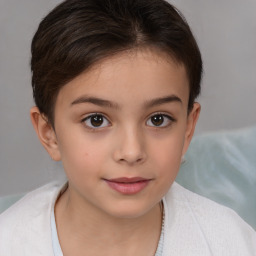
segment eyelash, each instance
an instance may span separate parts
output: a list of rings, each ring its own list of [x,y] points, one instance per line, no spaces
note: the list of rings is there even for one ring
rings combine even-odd
[[[92,130],[96,130],[104,128],[110,126],[110,121],[106,118],[104,114],[100,113],[92,113],[81,120],[81,121],[86,127],[87,128]],[[149,127],[158,128],[166,128],[170,126],[173,122],[176,122],[176,119],[175,119],[169,115],[159,112],[160,113],[155,113],[150,116],[149,117],[146,122],[146,123]],[[152,122],[152,118],[157,117],[157,116],[162,118],[163,116],[163,123],[169,122],[166,124],[162,125],[162,123],[159,125],[154,125]],[[92,125],[92,118],[95,117],[102,118],[102,124],[101,123],[98,127]],[[87,122],[89,119],[90,125],[85,123]],[[148,121],[152,123],[152,125],[148,125]],[[104,123],[104,126],[101,125],[103,125]]]

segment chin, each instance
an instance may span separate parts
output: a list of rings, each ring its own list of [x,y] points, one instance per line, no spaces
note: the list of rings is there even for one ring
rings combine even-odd
[[[124,204],[124,203],[117,205],[108,211],[108,214],[112,216],[113,217],[123,219],[134,219],[139,218],[146,215],[151,212],[154,208],[155,207],[157,207],[158,203],[147,205],[145,203],[139,202],[137,202],[133,204],[131,203]]]

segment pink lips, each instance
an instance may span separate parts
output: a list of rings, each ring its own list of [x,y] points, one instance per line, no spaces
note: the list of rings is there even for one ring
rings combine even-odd
[[[141,177],[134,177],[130,178],[124,177],[120,177],[122,178],[113,179],[107,180],[109,179],[105,179],[106,183],[113,189],[116,191],[126,195],[132,195],[138,193],[144,189],[148,184],[150,181],[150,179],[146,179]]]

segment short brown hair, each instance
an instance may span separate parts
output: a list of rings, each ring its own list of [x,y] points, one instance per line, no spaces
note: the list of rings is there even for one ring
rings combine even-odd
[[[190,92],[188,107],[189,111],[193,106],[194,100],[199,95],[202,72],[202,61],[200,51],[189,27],[185,19],[177,9],[167,2],[163,0],[66,0],[51,11],[41,22],[33,39],[31,48],[32,54],[31,65],[33,94],[35,102],[40,112],[46,116],[51,124],[54,125],[54,110],[56,98],[60,89],[67,83],[96,63],[104,58],[126,50],[141,47],[154,47],[159,49],[170,55],[174,59],[185,66],[189,80]]]

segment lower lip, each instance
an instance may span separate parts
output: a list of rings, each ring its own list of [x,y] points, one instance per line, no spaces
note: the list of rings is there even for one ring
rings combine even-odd
[[[108,185],[114,190],[122,194],[129,195],[137,194],[138,193],[144,189],[148,184],[150,180],[145,180],[137,182],[129,183],[124,183],[116,182],[105,180]]]

